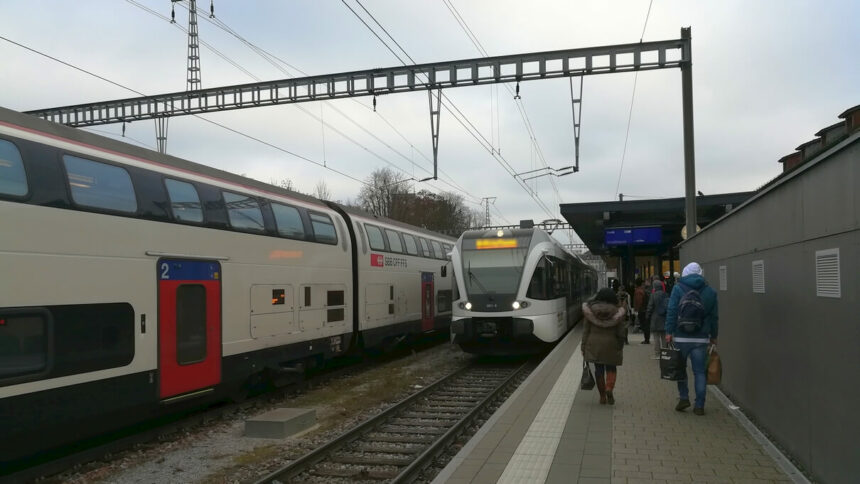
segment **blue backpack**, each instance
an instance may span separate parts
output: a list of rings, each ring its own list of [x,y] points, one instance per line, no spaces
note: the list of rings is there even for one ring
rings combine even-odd
[[[678,284],[684,292],[678,304],[678,326],[679,332],[690,334],[699,333],[704,325],[705,314],[706,316],[704,305],[699,291],[688,287],[680,283]]]

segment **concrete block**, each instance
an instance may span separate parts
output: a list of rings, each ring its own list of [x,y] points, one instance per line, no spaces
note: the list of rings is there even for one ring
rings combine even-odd
[[[280,408],[265,413],[256,417],[246,420],[244,434],[247,437],[282,439],[299,433],[313,427],[316,423],[316,413],[314,409]]]

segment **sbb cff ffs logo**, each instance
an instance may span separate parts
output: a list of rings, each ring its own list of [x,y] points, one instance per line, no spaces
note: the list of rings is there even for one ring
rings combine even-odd
[[[380,254],[371,254],[371,266],[376,267],[383,267],[384,265],[384,255]]]

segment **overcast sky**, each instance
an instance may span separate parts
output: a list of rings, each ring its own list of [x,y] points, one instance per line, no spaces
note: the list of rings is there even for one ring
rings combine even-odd
[[[858,60],[860,1],[654,1],[645,24],[650,1],[551,1],[447,0],[491,56],[637,42],[657,40],[679,39],[681,26],[692,26],[697,189],[707,194],[754,190],[781,171],[777,160],[836,120],[839,113],[860,102],[860,64]],[[459,191],[477,210],[482,197],[498,197],[491,212],[493,223],[513,223],[526,218],[541,220],[558,215],[558,204],[614,200],[619,192],[634,198],[678,197],[684,194],[680,70],[670,69],[639,73],[622,171],[621,167],[634,84],[633,73],[585,77],[583,94],[580,173],[556,179],[557,195],[548,176],[527,183],[552,212],[548,215],[476,140],[444,110],[441,117],[438,166],[451,185],[437,181],[417,184],[417,189]],[[188,34],[134,3],[170,18],[170,0],[95,0],[69,1],[5,0],[0,3],[0,35],[143,93],[154,94],[185,90]],[[432,151],[427,94],[422,92],[379,97],[376,114],[368,97],[206,114],[207,118],[363,180],[376,168],[393,165],[417,179],[432,173]],[[257,47],[291,65],[278,64],[292,76],[320,74],[400,65],[398,60],[340,0],[266,1],[214,0],[216,19]],[[324,178],[336,200],[354,200],[362,184],[302,159],[190,117],[176,117],[170,123],[167,153],[265,181],[289,178],[300,191],[309,192]],[[125,90],[0,39],[0,105],[21,111],[136,96]],[[345,0],[374,28],[362,4],[417,63],[481,57],[444,0]],[[515,103],[505,87],[498,88],[498,110],[491,86],[446,89],[445,93],[519,173],[543,166]],[[573,136],[568,79],[523,82],[520,95],[547,165],[558,168],[573,163]],[[200,40],[260,80],[290,77],[208,18],[210,1],[198,1]],[[201,48],[202,84],[205,88],[255,81],[204,44]],[[129,141],[155,148],[154,122],[146,121],[127,126]],[[105,125],[90,130],[116,138],[120,125]],[[177,25],[187,26],[187,9],[176,6]]]

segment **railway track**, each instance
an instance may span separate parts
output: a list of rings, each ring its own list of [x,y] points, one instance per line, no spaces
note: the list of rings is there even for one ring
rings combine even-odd
[[[258,484],[297,482],[307,483],[326,482],[382,481],[396,483],[411,482],[470,426],[498,401],[505,392],[517,387],[535,367],[535,362],[530,361],[520,364],[473,365],[443,378],[288,465],[259,480]]]

